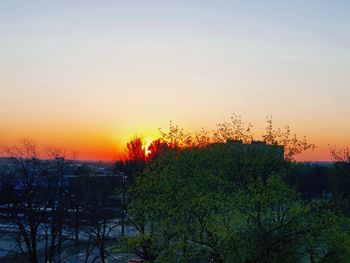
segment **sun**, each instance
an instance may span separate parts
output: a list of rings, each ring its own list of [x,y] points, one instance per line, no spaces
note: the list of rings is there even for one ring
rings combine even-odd
[[[146,137],[144,140],[144,147],[146,156],[147,156],[152,153],[151,152],[149,149],[148,149],[150,145],[151,145],[154,140],[155,139],[149,138],[151,137]]]

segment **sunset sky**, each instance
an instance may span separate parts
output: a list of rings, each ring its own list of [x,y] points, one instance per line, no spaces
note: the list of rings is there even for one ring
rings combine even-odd
[[[167,128],[170,120],[189,131],[198,130],[203,127],[209,130],[215,128],[216,123],[228,120],[232,113],[240,114],[245,121],[253,124],[257,139],[264,130],[265,116],[272,115],[276,127],[289,124],[294,132],[300,136],[306,135],[309,141],[315,143],[319,148],[299,156],[298,160],[330,160],[328,146],[350,147],[350,0],[234,1],[223,0],[151,1],[146,0],[102,1],[62,1],[5,0],[0,2],[0,144],[13,144],[23,137],[33,138],[39,146],[56,145],[79,150],[79,159],[111,160],[116,158],[126,142],[136,134],[152,138],[157,136],[159,127]]]

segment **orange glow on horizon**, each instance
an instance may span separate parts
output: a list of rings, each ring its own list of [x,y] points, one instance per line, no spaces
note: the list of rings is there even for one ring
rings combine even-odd
[[[76,160],[116,161],[124,158],[124,152],[126,143],[128,140],[118,142],[114,142],[98,136],[94,137],[88,137],[80,136],[78,140],[75,136],[75,140],[54,140],[56,143],[49,143],[48,139],[39,141],[41,140],[34,138],[33,139],[37,144],[39,157],[43,158],[47,158],[45,151],[46,147],[51,145],[61,147],[67,150],[68,157],[74,151],[77,153],[75,157]],[[330,146],[322,144],[321,142],[313,141],[318,147],[315,149],[306,151],[295,157],[296,161],[332,161],[330,153]],[[151,152],[148,148],[154,140],[150,136],[143,139],[146,156],[148,156]],[[18,140],[11,140],[5,144],[2,140],[0,145],[18,145]],[[339,149],[347,147],[346,145],[339,144],[335,147]],[[3,152],[1,155],[4,156]]]
[[[24,137],[30,138],[34,140],[38,147],[40,157],[45,158],[45,148],[52,145],[64,148],[69,152],[73,150],[78,152],[74,159],[81,160],[93,160],[112,161],[119,160],[124,158],[126,144],[132,137],[138,125],[145,127],[139,133],[143,138],[144,147],[146,155],[150,154],[149,146],[159,135],[157,132],[157,127],[162,126],[166,132],[167,123],[152,121],[146,122],[146,121],[128,126],[118,126],[108,123],[76,122],[64,122],[49,126],[39,122],[8,122],[8,129],[3,130],[0,136],[0,145],[14,145],[18,144],[18,140]],[[337,136],[330,136],[331,132],[327,130],[327,133],[319,133],[315,134],[311,131],[304,132],[305,123],[302,127],[298,126],[295,132],[300,139],[305,132],[309,142],[316,144],[317,148],[312,151],[307,151],[295,157],[296,161],[332,161],[329,148],[334,146],[339,149],[344,148],[350,145],[350,141],[345,137],[341,130],[337,131]],[[180,127],[184,126],[185,131],[196,132],[196,126],[193,122],[191,126],[184,124],[180,124]],[[255,139],[260,140],[262,133],[255,133]],[[215,128],[209,125],[203,129],[210,131]],[[255,126],[258,131],[263,130],[263,122],[260,126]],[[276,127],[282,126],[278,122]]]

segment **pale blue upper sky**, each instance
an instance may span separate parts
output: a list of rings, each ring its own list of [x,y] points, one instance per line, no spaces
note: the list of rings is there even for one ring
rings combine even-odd
[[[0,2],[0,126],[5,127],[0,135],[0,141],[8,141],[15,136],[28,136],[65,130],[67,126],[96,127],[95,133],[124,138],[136,131],[147,133],[164,125],[171,119],[187,127],[211,127],[234,112],[241,114],[243,118],[259,126],[265,115],[273,115],[278,123],[288,122],[301,134],[306,134],[317,143],[349,144],[350,125],[348,119],[350,112],[350,1],[295,0],[291,1],[225,1],[221,0],[213,1],[164,1],[131,0],[119,1],[55,1],[5,0]],[[36,129],[22,130],[28,124],[32,124]],[[57,141],[68,139],[56,135]]]

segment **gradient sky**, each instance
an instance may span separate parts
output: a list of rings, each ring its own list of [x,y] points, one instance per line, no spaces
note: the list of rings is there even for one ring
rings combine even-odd
[[[299,136],[307,135],[309,141],[318,145],[317,150],[300,155],[299,160],[330,160],[328,145],[341,147],[350,146],[350,1],[345,0],[241,1],[206,0],[168,1],[127,0],[121,1],[55,1],[3,0],[0,4],[0,144],[13,144],[21,137],[32,137],[40,146],[53,144],[80,150],[80,159],[114,159],[128,139],[136,133],[149,137],[156,137],[158,127],[166,128],[170,120],[189,130],[204,128],[211,129],[234,113],[241,114],[245,121],[254,124],[257,136],[264,130],[265,115],[272,115],[277,127],[288,123]]]

